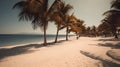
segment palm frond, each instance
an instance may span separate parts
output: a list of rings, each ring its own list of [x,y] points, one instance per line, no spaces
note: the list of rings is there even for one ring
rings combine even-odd
[[[55,0],[51,6],[48,10],[48,14],[50,14],[50,13],[55,11],[53,10],[57,10],[59,5],[60,5],[61,1],[62,0]]]
[[[28,3],[25,1],[21,1],[17,3],[13,6],[13,9],[17,8],[22,9],[20,8],[26,7],[24,6]]]
[[[43,30],[43,28],[45,21],[43,24],[43,20],[39,19],[42,17],[36,16],[32,22],[31,24],[33,25],[33,29],[37,29],[38,27],[42,28],[40,29]]]
[[[109,10],[104,13],[103,14],[103,15],[107,15],[111,14],[120,13],[120,11],[118,10]]]
[[[54,12],[53,17],[52,15],[52,20],[55,21],[55,24],[61,26],[62,25],[64,21],[63,20],[63,16],[61,12]]]
[[[63,14],[64,14],[70,11],[73,7],[69,4],[65,5],[65,6],[63,10]]]
[[[111,8],[115,8],[120,9],[120,0],[113,0],[112,3]]]
[[[34,18],[34,16],[26,10],[24,10],[20,12],[19,15],[19,21],[24,20],[28,20],[26,21],[30,20],[33,20]]]

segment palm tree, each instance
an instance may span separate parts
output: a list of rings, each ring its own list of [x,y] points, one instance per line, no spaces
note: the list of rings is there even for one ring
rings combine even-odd
[[[77,26],[78,19],[73,15],[74,13],[70,16],[68,15],[66,15],[66,40],[68,40],[68,33],[72,32],[76,32],[74,33],[77,34],[79,28]]]
[[[80,37],[80,33],[81,35],[84,31],[84,24],[83,26],[84,22],[85,21],[78,19],[76,24],[77,24],[78,29],[79,28],[77,35],[78,33],[78,37]]]
[[[54,21],[55,23],[56,26],[57,24],[57,31],[55,39],[55,44],[57,41],[58,35],[60,28],[63,23],[63,19],[60,17],[62,16],[60,12],[54,12],[51,16],[51,21]]]
[[[113,0],[112,3],[111,8],[115,8],[108,11],[103,14],[104,15],[106,16],[104,20],[104,21],[109,23],[112,29],[112,32],[116,39],[117,38],[118,38],[116,31],[117,31],[117,27],[119,27],[120,25],[119,21],[120,22],[119,18],[120,20],[120,0]]]
[[[64,25],[66,26],[66,42],[68,39],[68,30],[69,20],[69,16],[68,12],[72,9],[74,8],[69,4],[65,4],[64,1],[61,5],[61,6],[60,10],[63,16]]]
[[[90,36],[91,30],[92,29],[88,26],[86,29],[86,33],[89,37]]]
[[[68,33],[70,33],[69,30],[70,24],[71,26],[71,22],[70,19],[71,21],[71,16],[67,15],[65,16],[66,18],[66,24],[65,22],[66,30],[66,41],[68,41]]]
[[[76,18],[73,14],[70,16],[70,19],[68,29],[68,33],[73,32],[76,34],[77,38],[77,40],[82,32],[83,25],[84,21],[81,20]]]
[[[13,8],[17,8],[20,9],[21,13],[20,11],[19,18],[19,20],[27,20],[28,22],[28,20],[32,21],[33,28],[36,29],[37,27],[41,27],[41,28],[44,32],[44,44],[45,46],[47,42],[46,37],[46,31],[48,24],[49,15],[52,11],[56,4],[59,0],[55,0],[54,2],[50,7],[49,9],[48,6],[48,0],[23,0],[19,2],[14,5]]]
[[[102,15],[105,15],[106,17],[102,20],[105,22],[109,23],[112,29],[112,32],[116,39],[117,38],[118,38],[116,31],[117,31],[117,27],[119,27],[120,25],[119,21],[120,22],[119,18],[120,20],[120,11],[116,10],[110,10],[106,12]]]
[[[86,34],[86,28],[85,24],[81,26],[82,30],[82,33],[81,34],[85,36]]]
[[[57,7],[56,11],[52,13],[54,14],[51,15],[52,19],[51,20],[55,21],[55,23],[57,26],[57,31],[55,41],[56,44],[57,40],[59,31],[60,30],[66,27],[68,20],[67,22],[68,18],[68,13],[73,7],[69,4],[65,4],[65,2],[61,1],[60,1],[59,5]]]
[[[100,36],[101,35],[105,35],[106,38],[107,34],[110,34],[111,36],[111,28],[110,24],[106,22],[102,22],[98,27],[97,29]]]
[[[96,33],[97,29],[95,25],[93,25],[91,31],[92,35],[96,37]]]

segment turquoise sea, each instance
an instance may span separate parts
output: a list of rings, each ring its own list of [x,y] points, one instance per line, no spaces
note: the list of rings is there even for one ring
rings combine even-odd
[[[44,40],[43,35],[38,35],[28,34],[30,35],[26,34],[0,34],[0,47],[3,46],[13,45],[20,44],[28,43],[33,42],[43,42],[43,38]],[[54,40],[55,39],[55,35],[47,35],[47,40]],[[58,39],[61,38],[65,38],[65,35],[60,35],[59,34]]]

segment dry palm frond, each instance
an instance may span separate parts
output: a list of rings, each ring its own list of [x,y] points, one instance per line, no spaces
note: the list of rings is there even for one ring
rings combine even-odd
[[[112,8],[120,9],[120,0],[113,0],[111,4],[112,4],[111,7]]]
[[[104,13],[102,14],[104,15],[108,15],[106,16],[117,13],[120,14],[120,11],[118,10],[109,10]]]

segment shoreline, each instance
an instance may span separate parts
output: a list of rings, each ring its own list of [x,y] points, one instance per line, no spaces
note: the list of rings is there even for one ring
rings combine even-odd
[[[2,48],[10,48],[14,47],[27,45],[30,44],[42,44],[44,42],[42,41],[35,41],[37,42],[32,42],[20,44],[16,44],[10,45],[0,46],[0,50]],[[63,40],[65,40],[65,37],[60,37],[62,38],[58,38],[58,41]],[[53,42],[54,42],[54,39],[50,39],[52,40],[47,40],[48,43]],[[75,36],[71,36],[71,37],[68,38],[71,39]]]

